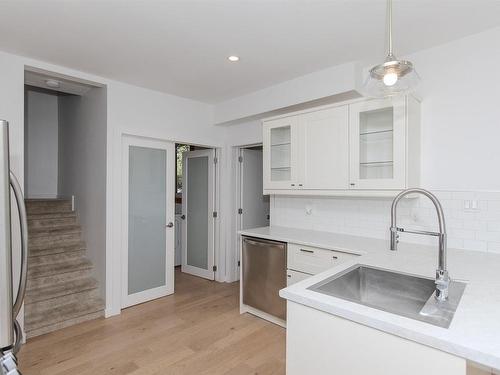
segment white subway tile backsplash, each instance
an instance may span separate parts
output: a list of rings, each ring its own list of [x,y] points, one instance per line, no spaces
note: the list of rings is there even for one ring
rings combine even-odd
[[[472,240],[476,239],[476,231],[468,229],[463,229],[447,228],[447,233],[449,237],[467,240]]]
[[[391,199],[328,197],[290,197],[275,196],[271,210],[271,221],[273,225],[319,230],[385,239],[389,238],[390,215]],[[440,199],[445,215],[448,232],[448,247],[453,248],[483,251],[500,252],[500,192],[435,191],[436,196]],[[410,228],[435,231],[437,227],[437,219],[433,205],[429,200],[422,198],[402,200],[398,210],[398,225]],[[402,234],[400,241],[432,245],[436,244],[436,238],[406,234]],[[466,208],[465,200],[477,202],[477,209]]]
[[[491,222],[486,222],[487,224],[487,230],[490,231],[500,232],[500,221],[489,221]]]
[[[493,211],[500,211],[500,199],[499,201],[493,200],[487,202],[487,206],[488,210]]]
[[[486,241],[474,240],[470,240],[466,239],[463,243],[464,248],[468,250],[483,251],[487,251],[487,243]]]
[[[488,242],[488,251],[493,252],[495,252],[500,253],[500,242]]]
[[[478,232],[477,233],[477,239],[482,240],[496,242],[500,242],[500,231],[480,231]]]

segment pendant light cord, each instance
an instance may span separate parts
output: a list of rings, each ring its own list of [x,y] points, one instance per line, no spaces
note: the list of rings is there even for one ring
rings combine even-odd
[[[392,31],[393,27],[392,12],[392,0],[388,0],[387,2],[387,6],[388,10],[387,9],[388,17],[388,30],[389,36],[388,41],[389,43],[388,48],[389,46],[388,56],[393,56],[393,44]]]

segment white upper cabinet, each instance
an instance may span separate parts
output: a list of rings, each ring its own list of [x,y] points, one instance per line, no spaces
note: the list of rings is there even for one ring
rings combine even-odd
[[[294,189],[298,184],[298,154],[299,150],[298,143],[298,118],[293,116],[264,122],[263,129],[263,173],[264,189]]]
[[[349,181],[349,159],[348,106],[342,106],[309,113],[299,116],[300,130],[299,174],[299,184],[305,189],[323,190],[328,189],[347,189]]]
[[[264,178],[264,194],[274,194],[378,196],[392,196],[402,189],[419,186],[420,162],[420,104],[412,97],[399,97],[401,98],[360,101],[296,113],[285,117],[263,120]]]
[[[350,187],[356,189],[404,189],[406,185],[405,168],[406,129],[405,98],[376,100],[357,103],[350,105]]]

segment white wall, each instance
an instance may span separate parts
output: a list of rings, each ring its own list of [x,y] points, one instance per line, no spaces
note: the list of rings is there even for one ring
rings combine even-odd
[[[87,255],[94,265],[94,274],[99,282],[101,295],[105,298],[106,274],[106,137],[107,106],[106,87],[102,88],[92,88],[82,96],[64,95],[59,97],[59,113],[60,127],[59,138],[60,142],[59,163],[59,187],[60,195],[66,197],[75,196],[75,206],[83,231],[83,237],[86,242],[87,250]]]
[[[26,161],[26,196],[29,198],[55,198],[58,194],[58,96],[56,95],[37,91],[27,90],[26,96],[27,102],[26,115],[25,140],[27,160]]]
[[[320,99],[345,93],[357,89],[360,66],[356,63],[348,63],[335,66],[287,81],[246,95],[228,100],[215,105],[214,122],[218,124],[225,123],[250,117],[283,108],[298,105],[306,102]]]
[[[500,109],[498,97],[500,90],[500,49],[494,47],[500,43],[500,27],[492,30],[465,38],[445,45],[416,53],[408,57],[415,65],[422,78],[419,94],[422,98],[422,184],[433,189],[500,190],[500,173],[491,172],[500,164],[500,153],[498,149],[498,139],[500,139]]]

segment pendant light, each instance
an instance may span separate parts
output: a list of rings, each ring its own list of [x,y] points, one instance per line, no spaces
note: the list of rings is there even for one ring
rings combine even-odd
[[[370,69],[369,74],[364,84],[363,90],[366,95],[372,97],[388,97],[407,94],[416,88],[419,82],[420,78],[411,62],[403,60],[398,60],[393,53],[393,44],[392,31],[393,27],[392,18],[392,0],[387,0],[388,16],[387,14],[388,28],[388,54],[384,63],[375,66]]]

